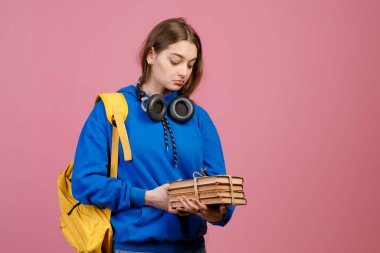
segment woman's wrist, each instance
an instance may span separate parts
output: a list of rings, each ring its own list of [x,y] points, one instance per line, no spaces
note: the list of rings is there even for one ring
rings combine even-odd
[[[145,198],[144,205],[146,205],[151,206],[152,204],[152,199],[153,199],[152,197],[151,190],[147,190],[145,194]]]

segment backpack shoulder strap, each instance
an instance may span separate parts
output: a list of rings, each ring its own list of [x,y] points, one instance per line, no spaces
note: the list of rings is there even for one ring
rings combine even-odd
[[[124,122],[128,114],[128,108],[127,103],[123,94],[119,93],[101,93],[97,95],[95,102],[96,104],[100,99],[103,101],[105,108],[108,121],[109,120],[110,124],[114,124],[113,113],[113,106],[117,104],[120,108],[120,113],[122,116],[122,118]]]
[[[114,137],[116,133],[120,138],[124,153],[124,161],[132,160],[131,150],[126,128],[124,122],[126,120],[128,113],[128,107],[127,103],[123,94],[119,93],[100,93],[96,98],[95,103],[100,99],[103,101],[105,108],[108,121],[113,125],[113,144],[115,139],[117,140],[119,139]]]

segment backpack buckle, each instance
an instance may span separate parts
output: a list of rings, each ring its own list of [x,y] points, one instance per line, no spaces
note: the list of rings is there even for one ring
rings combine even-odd
[[[115,127],[117,127],[117,125],[114,115],[112,115],[112,125]]]

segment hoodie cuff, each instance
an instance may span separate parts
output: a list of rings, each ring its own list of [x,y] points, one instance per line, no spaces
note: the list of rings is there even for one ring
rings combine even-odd
[[[141,207],[144,206],[145,202],[145,199],[146,189],[142,189],[134,187],[132,187],[131,190],[131,197],[130,195],[131,202],[131,206],[137,207]]]

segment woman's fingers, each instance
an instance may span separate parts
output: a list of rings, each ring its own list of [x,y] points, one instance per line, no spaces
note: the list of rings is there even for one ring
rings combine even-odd
[[[200,209],[197,204],[196,204],[189,200],[186,196],[181,196],[183,197],[179,197],[178,199],[181,203],[183,206],[185,211],[194,213],[198,213],[200,210]]]
[[[220,215],[225,213],[226,211],[226,206],[224,205],[220,205],[220,207],[216,209],[210,209],[207,205],[203,204],[197,199],[190,199],[185,196],[182,196],[177,198],[180,203],[181,203],[182,207],[175,209],[176,210],[172,213],[175,213],[181,216],[188,215],[192,213],[194,213],[206,218],[210,216],[210,219],[214,217],[211,216],[220,216]]]
[[[184,198],[180,197],[177,198],[179,202],[180,202],[184,209],[185,210],[189,210],[190,208],[186,202],[185,202]]]
[[[222,220],[226,212],[227,206],[225,205],[217,205],[213,207],[208,207],[207,205],[203,204],[197,199],[189,199],[185,196],[182,196],[177,198],[178,200],[182,205],[183,206],[175,209],[170,208],[170,212],[176,214],[180,216],[184,216],[188,215],[192,213],[196,214],[211,222],[214,222]]]
[[[204,204],[203,204],[197,199],[192,199],[193,202],[197,207],[200,211],[203,210],[207,211],[208,209],[208,207]]]

